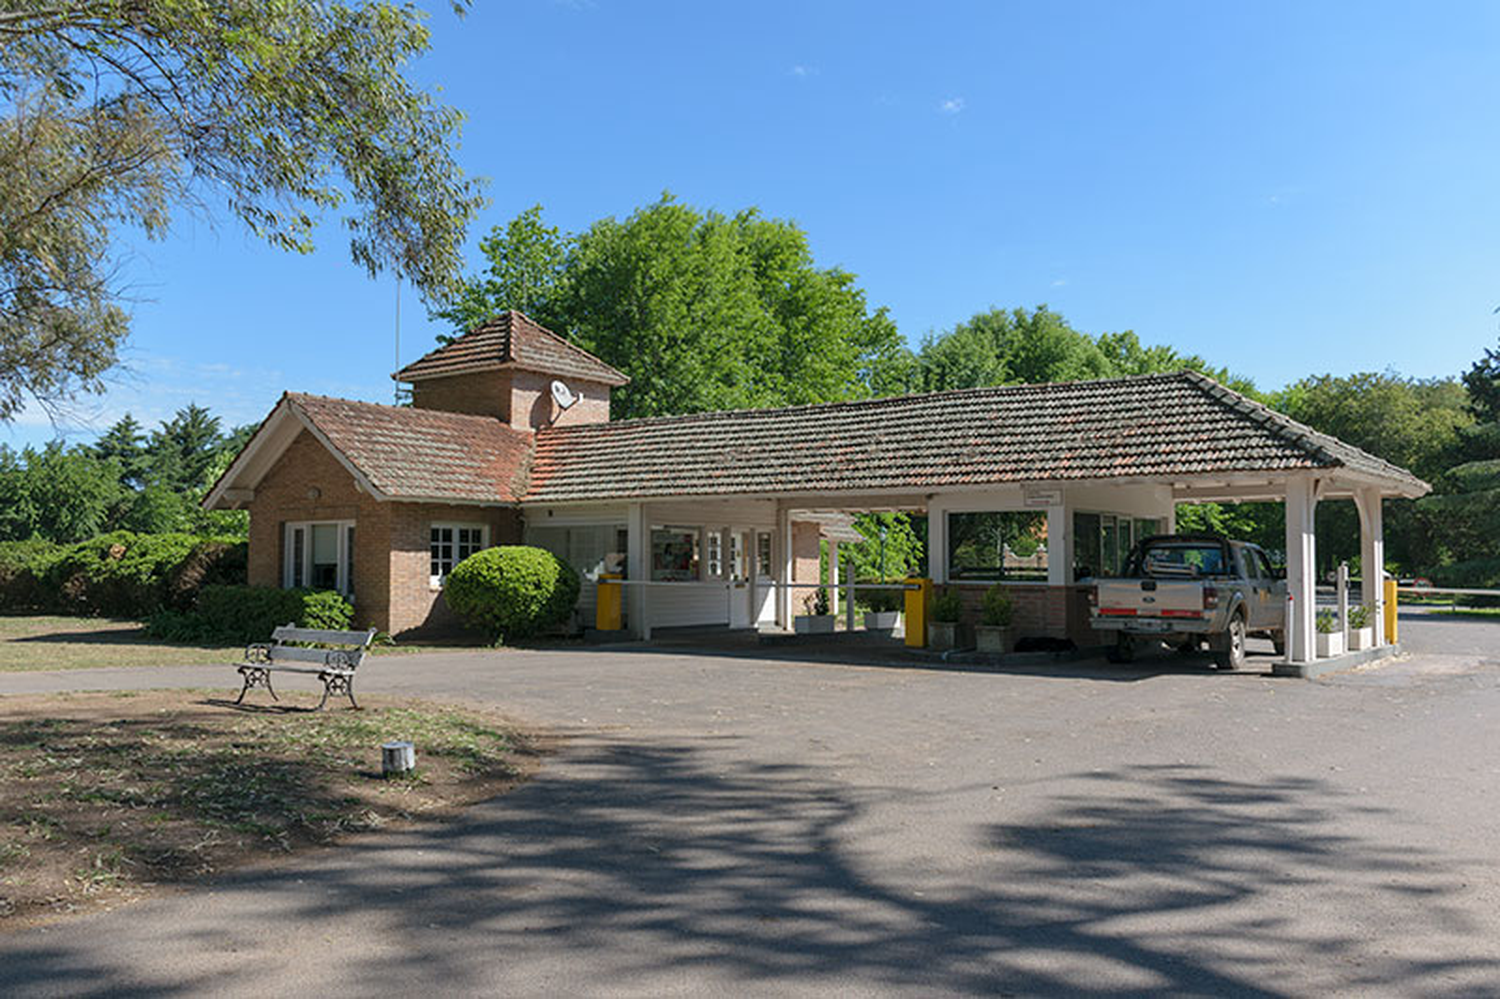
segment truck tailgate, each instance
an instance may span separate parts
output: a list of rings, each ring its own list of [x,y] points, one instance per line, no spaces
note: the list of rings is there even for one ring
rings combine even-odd
[[[1101,580],[1098,585],[1098,614],[1103,617],[1201,617],[1203,612],[1203,584],[1198,581],[1147,579]]]

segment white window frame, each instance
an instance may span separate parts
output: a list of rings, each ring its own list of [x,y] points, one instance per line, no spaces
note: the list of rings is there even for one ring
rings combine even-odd
[[[352,577],[353,553],[350,546],[350,531],[356,528],[355,520],[309,520],[303,521],[285,522],[283,529],[282,585],[286,589],[294,588],[296,575],[294,560],[294,533],[300,529],[303,533],[303,546],[301,571],[303,588],[310,587],[313,555],[312,528],[316,526],[333,526],[337,528],[338,547],[336,581],[336,590],[347,597],[353,597],[353,581]]]
[[[430,523],[427,535],[429,542],[429,569],[433,560],[431,532],[445,530],[453,532],[449,543],[452,547],[452,561],[445,571],[429,574],[430,587],[440,588],[453,567],[463,560],[468,555],[460,555],[458,535],[459,530],[476,530],[480,532],[479,546],[467,554],[483,550],[490,547],[489,526],[483,523],[475,522],[437,521]]]

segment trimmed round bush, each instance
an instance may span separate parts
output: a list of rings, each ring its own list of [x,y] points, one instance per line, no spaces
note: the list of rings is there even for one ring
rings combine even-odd
[[[580,585],[578,573],[563,560],[544,549],[528,546],[499,546],[483,550],[457,564],[445,580],[444,597],[449,607],[467,624],[487,633],[495,642],[522,639],[567,621],[579,597]]]

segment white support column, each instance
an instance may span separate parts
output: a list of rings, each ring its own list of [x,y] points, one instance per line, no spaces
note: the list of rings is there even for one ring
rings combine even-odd
[[[1048,586],[1064,586],[1072,583],[1072,557],[1073,539],[1068,508],[1065,504],[1047,507],[1047,524]]]
[[[839,571],[838,544],[837,540],[830,539],[828,543],[829,549],[827,579],[826,586],[830,603],[830,614],[836,617],[839,611]]]
[[[941,501],[935,502],[928,500],[928,556],[929,568],[928,575],[935,583],[944,584],[948,582],[948,531],[947,508]]]
[[[1316,562],[1314,514],[1316,504],[1313,479],[1297,477],[1287,481],[1285,506],[1286,520],[1285,534],[1287,579],[1286,645],[1288,663],[1310,663],[1315,659]]]
[[[627,521],[627,574],[630,581],[648,581],[650,577],[650,526],[645,504],[635,503],[629,505]],[[650,640],[651,634],[648,601],[649,586],[625,586],[625,599],[630,632],[642,640]]]
[[[774,551],[777,573],[776,602],[776,624],[780,629],[791,630],[793,626],[792,584],[794,573],[794,565],[792,535],[792,525],[790,510],[778,505],[775,538],[775,546],[780,551]]]
[[[1387,645],[1384,622],[1385,608],[1383,518],[1382,498],[1378,489],[1366,487],[1355,492],[1355,500],[1361,527],[1361,599],[1363,604],[1371,609],[1371,621],[1374,627],[1376,645]]]

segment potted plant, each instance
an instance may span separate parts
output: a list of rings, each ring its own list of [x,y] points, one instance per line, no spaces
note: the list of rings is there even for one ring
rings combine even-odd
[[[1373,609],[1367,605],[1359,605],[1350,609],[1348,617],[1349,623],[1349,647],[1351,651],[1356,651],[1373,648],[1375,644],[1374,628],[1372,626]]]
[[[826,590],[821,587],[805,597],[803,603],[804,613],[794,617],[794,632],[798,634],[830,634],[834,632],[835,617],[829,613],[829,599]]]
[[[984,596],[981,611],[981,622],[975,629],[977,649],[981,652],[1002,655],[1008,651],[1009,633],[1013,615],[1013,604],[1008,591],[997,582],[987,590]]]
[[[939,651],[972,648],[972,642],[968,627],[961,623],[963,608],[959,594],[951,590],[946,590],[933,601],[928,631],[928,646]]]
[[[1344,654],[1344,636],[1342,630],[1337,627],[1337,615],[1331,610],[1318,611],[1316,619],[1316,653],[1319,658],[1328,658]]]
[[[863,617],[864,626],[867,631],[884,633],[888,635],[893,632],[898,623],[904,596],[904,590],[875,590],[868,593],[867,604],[868,608]]]

